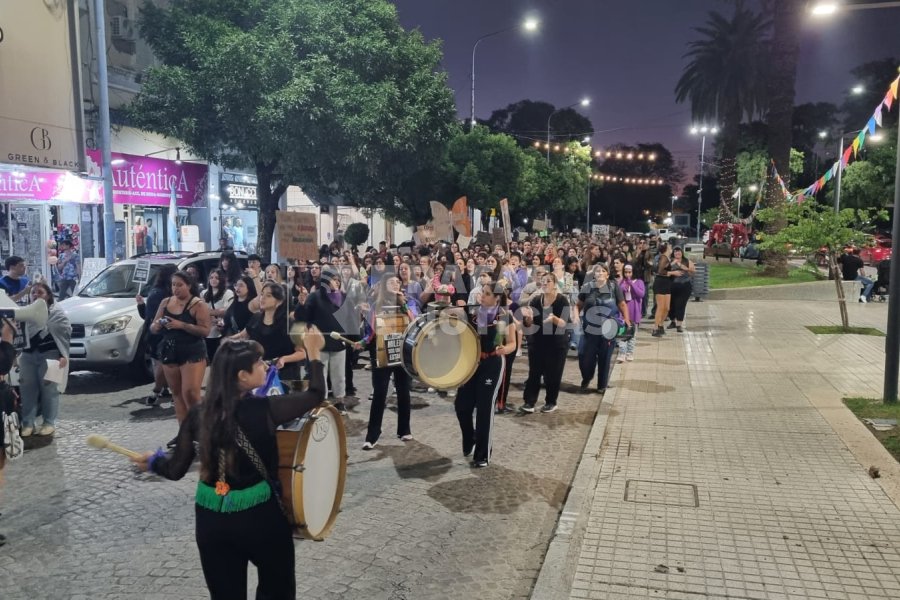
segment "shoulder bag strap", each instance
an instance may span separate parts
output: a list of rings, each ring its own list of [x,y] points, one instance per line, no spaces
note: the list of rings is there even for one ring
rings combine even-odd
[[[291,518],[284,505],[281,497],[280,488],[271,477],[266,467],[240,426],[237,426],[236,440],[239,447],[250,460],[261,476],[269,483],[273,490],[276,501],[280,509],[290,522]]]

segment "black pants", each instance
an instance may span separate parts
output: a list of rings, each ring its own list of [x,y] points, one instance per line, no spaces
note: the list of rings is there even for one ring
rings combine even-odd
[[[375,443],[380,436],[388,389],[391,378],[393,376],[398,398],[398,416],[397,433],[398,437],[411,434],[410,423],[411,409],[410,386],[410,378],[407,372],[401,367],[374,368],[374,364],[371,371],[373,388],[373,398],[370,410],[368,428],[366,438],[367,442]]]
[[[503,384],[506,362],[504,356],[491,356],[481,361],[473,377],[458,390],[456,399],[454,404],[462,435],[463,454],[467,454],[474,446],[473,461],[490,460],[491,448],[491,437],[494,415],[494,406]],[[475,421],[473,426],[473,411],[475,416]]]
[[[498,410],[502,410],[506,408],[508,403],[508,397],[511,379],[513,365],[519,350],[515,353],[506,357],[507,362],[505,368],[502,386],[500,393],[498,397],[496,407]]]
[[[196,506],[196,537],[204,575],[212,600],[246,600],[248,562],[257,566],[259,582],[256,595],[256,600],[293,600],[296,595],[294,544],[290,526],[277,504],[274,497],[267,502],[249,510],[233,513],[218,513]]]
[[[526,405],[533,406],[537,403],[542,377],[546,391],[546,404],[556,405],[568,350],[568,344],[563,348],[545,347],[532,342],[529,346],[529,372],[524,391],[523,398]]]
[[[210,365],[220,345],[222,338],[205,338],[205,342],[207,351],[207,355]]]
[[[672,288],[671,306],[669,312],[669,318],[679,322],[683,321],[685,317],[686,307],[692,292],[692,283],[690,281],[683,283],[673,283]]]
[[[347,351],[345,363],[345,374],[346,390],[348,395],[353,395],[356,391],[353,378],[354,366],[357,364],[360,352],[351,347],[347,347]],[[358,341],[362,338],[358,335],[349,334],[344,336],[353,341]]]
[[[615,340],[608,340],[600,335],[590,334],[584,334],[581,351],[579,355],[579,367],[583,381],[589,381],[593,378],[595,370],[598,370],[598,389],[604,389],[608,387],[611,362]]]

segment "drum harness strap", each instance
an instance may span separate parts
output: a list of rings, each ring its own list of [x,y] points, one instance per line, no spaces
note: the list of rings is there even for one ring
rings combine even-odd
[[[269,500],[274,489],[276,500],[280,509],[285,516],[289,517],[281,498],[280,491],[269,475],[268,471],[258,454],[240,427],[237,430],[236,440],[239,447],[250,460],[264,480],[250,487],[240,490],[231,490],[224,481],[225,463],[225,452],[221,450],[219,456],[219,479],[214,487],[199,481],[196,497],[196,503],[202,507],[217,512],[227,513],[240,511],[255,507]]]

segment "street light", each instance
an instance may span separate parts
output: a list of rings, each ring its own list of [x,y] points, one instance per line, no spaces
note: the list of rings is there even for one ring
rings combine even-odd
[[[860,95],[864,93],[865,89],[863,85],[857,84],[851,88],[851,93],[854,95]]]
[[[481,41],[501,34],[521,28],[527,32],[533,32],[537,30],[540,24],[539,20],[533,17],[529,17],[519,25],[513,26],[484,35],[477,39],[474,44],[472,50],[471,83],[471,103],[470,126],[470,131],[474,128],[475,122],[475,61],[477,48]]]
[[[841,9],[852,10],[900,7],[900,1],[862,3],[845,5],[833,0],[816,2],[810,9],[811,14],[816,17],[826,17],[834,15]]]
[[[590,98],[584,98],[578,102],[572,104],[565,107],[556,109],[549,114],[547,122],[547,138],[546,142],[547,152],[547,160],[549,163],[550,151],[550,125],[552,117],[557,113],[566,110],[573,108],[576,106],[588,107],[590,104]]]
[[[697,217],[697,242],[701,242],[701,224],[702,202],[703,181],[705,150],[706,134],[715,135],[719,132],[717,126],[700,125],[698,126],[693,126],[690,131],[693,135],[702,135],[699,180]]]

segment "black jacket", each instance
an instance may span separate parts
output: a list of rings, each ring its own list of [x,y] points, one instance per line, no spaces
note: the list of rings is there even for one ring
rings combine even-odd
[[[304,321],[310,325],[314,325],[325,335],[325,345],[323,350],[327,352],[339,352],[346,348],[345,344],[337,340],[330,338],[330,333],[334,331],[344,335],[358,335],[360,331],[353,329],[354,318],[352,313],[356,310],[346,299],[346,294],[342,305],[338,307],[329,299],[325,288],[321,287],[309,294],[305,305],[297,307],[294,314],[297,321]]]

